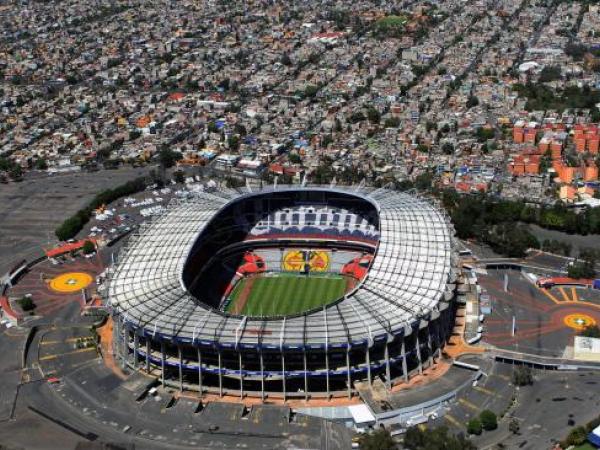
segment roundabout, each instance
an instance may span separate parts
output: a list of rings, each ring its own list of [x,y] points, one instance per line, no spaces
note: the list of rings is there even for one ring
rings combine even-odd
[[[92,276],[84,272],[69,272],[57,276],[51,279],[48,286],[54,291],[60,293],[71,293],[79,291],[87,287],[93,280]]]

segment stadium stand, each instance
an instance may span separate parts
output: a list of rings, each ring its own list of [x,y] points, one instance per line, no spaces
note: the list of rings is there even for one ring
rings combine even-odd
[[[130,239],[109,271],[106,294],[115,320],[115,352],[122,365],[156,374],[162,383],[184,389],[244,395],[281,395],[285,398],[345,393],[353,395],[355,381],[372,382],[377,375],[390,385],[420,371],[439,354],[452,329],[455,305],[453,301],[457,271],[451,225],[442,212],[424,200],[386,189],[280,186],[258,190],[218,188],[199,192],[189,199],[174,201],[163,214],[142,226]],[[273,270],[280,247],[310,250],[338,248],[342,242],[353,247],[343,248],[353,255],[346,261],[332,257],[329,262],[337,269],[363,277],[348,295],[318,310],[278,317],[249,317],[224,313],[219,307],[237,268],[248,263],[243,257],[249,249],[265,263],[265,270]],[[374,253],[370,269],[362,254]],[[323,226],[316,211],[327,211]]]

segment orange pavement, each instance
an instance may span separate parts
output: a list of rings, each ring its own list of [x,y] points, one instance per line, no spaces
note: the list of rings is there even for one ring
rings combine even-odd
[[[101,351],[105,365],[115,373],[120,379],[125,379],[128,377],[122,371],[114,359],[112,351],[113,331],[113,321],[110,316],[102,327],[97,328],[98,335],[100,339]]]

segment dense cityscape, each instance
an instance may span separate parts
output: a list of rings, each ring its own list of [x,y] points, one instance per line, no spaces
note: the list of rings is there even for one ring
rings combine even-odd
[[[600,403],[595,386],[600,380],[600,8],[598,1],[523,0],[331,1],[137,0],[10,0],[0,5],[0,239],[1,371],[9,382],[0,392],[0,448],[157,448],[568,449],[587,450],[600,448]]]

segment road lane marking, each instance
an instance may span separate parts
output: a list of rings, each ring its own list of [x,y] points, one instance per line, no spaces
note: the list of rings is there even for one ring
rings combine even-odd
[[[561,285],[558,289],[562,296],[565,302],[570,302],[571,300],[570,298],[563,287]]]
[[[463,428],[463,425],[456,419],[451,415],[448,413],[447,412],[444,416],[444,418],[450,422],[450,423],[458,428]]]
[[[499,395],[489,389],[479,386],[474,386],[473,389],[474,389],[485,394],[496,397],[500,397]]]
[[[90,340],[92,339],[91,335],[90,337],[86,336],[87,337],[78,337],[70,338],[63,340],[54,340],[44,341],[40,342],[40,345],[53,345],[58,344],[75,342],[78,340]]]
[[[39,358],[40,361],[44,361],[51,360],[55,359],[59,357],[86,352],[91,351],[96,351],[96,347],[92,347],[88,348],[78,349],[73,351],[60,354],[49,355],[42,357]]]
[[[579,301],[576,289],[577,288],[573,287],[571,288],[573,300],[575,302]]]
[[[564,302],[562,302],[555,297],[549,290],[542,288],[540,288],[536,286],[536,289],[541,292],[545,295],[553,302],[557,304],[560,304]]]
[[[469,401],[463,398],[459,398],[458,401],[461,405],[463,405],[468,408],[474,411],[478,411],[479,409],[476,405]]]

